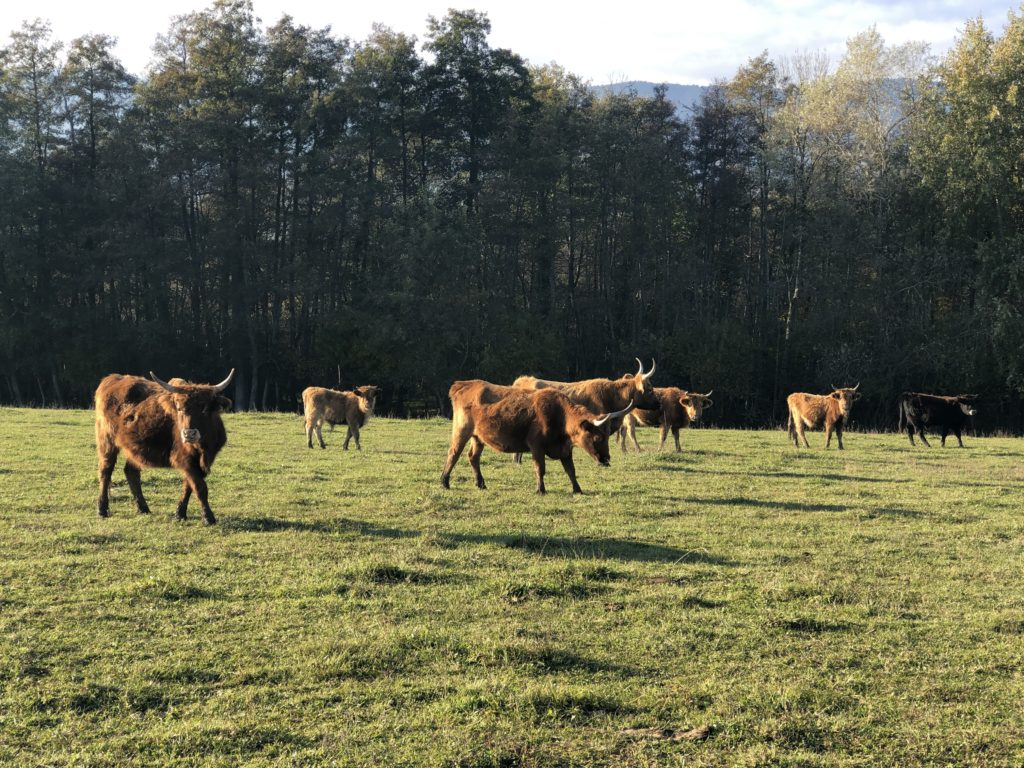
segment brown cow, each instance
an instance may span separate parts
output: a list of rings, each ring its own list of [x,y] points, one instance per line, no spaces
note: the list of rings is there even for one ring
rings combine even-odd
[[[327,448],[322,436],[322,424],[326,422],[332,426],[343,423],[347,424],[347,431],[343,446],[343,450],[348,450],[350,440],[354,437],[357,449],[361,451],[360,428],[366,425],[372,413],[380,388],[372,385],[365,385],[350,391],[341,391],[320,387],[308,387],[302,392],[308,448],[313,448],[312,438],[315,431],[321,449]]]
[[[706,394],[693,393],[674,387],[654,388],[656,396],[660,399],[661,407],[655,410],[643,410],[638,408],[626,418],[618,434],[623,452],[627,450],[627,431],[637,451],[641,451],[635,432],[637,424],[660,427],[660,437],[659,450],[663,449],[669,430],[671,430],[674,438],[676,452],[680,452],[679,430],[700,420],[704,408],[710,407],[714,402],[710,399],[711,391]]]
[[[571,482],[574,493],[583,493],[577,481],[572,456],[573,445],[579,446],[601,464],[607,466],[610,460],[608,446],[611,422],[632,410],[632,403],[624,410],[598,417],[583,407],[574,404],[558,390],[547,388],[531,392],[520,388],[504,387],[479,380],[455,381],[449,391],[453,409],[453,423],[451,443],[441,479],[442,486],[448,489],[452,470],[467,442],[471,442],[469,457],[478,489],[486,487],[480,468],[480,457],[485,445],[504,453],[531,453],[535,465],[538,493],[544,494],[545,457],[558,458]]]
[[[560,382],[541,379],[531,376],[521,376],[514,381],[513,386],[531,390],[546,388],[554,388],[566,394],[572,402],[585,408],[594,413],[609,413],[623,411],[631,401],[637,409],[660,409],[660,402],[649,379],[653,376],[656,368],[656,362],[652,360],[652,369],[645,374],[641,361],[637,359],[639,367],[637,374],[626,374],[618,379],[592,379],[575,382]],[[612,432],[618,431],[624,417],[618,417],[612,421]]]
[[[805,447],[809,447],[804,431],[806,426],[813,429],[824,426],[826,437],[825,449],[830,446],[833,430],[837,435],[839,449],[843,451],[842,430],[849,417],[854,400],[859,399],[858,385],[853,388],[839,388],[827,395],[818,395],[803,393],[792,393],[787,399],[789,417],[787,425],[788,435],[799,449],[799,439],[803,440]]]
[[[231,400],[219,394],[230,384],[234,374],[233,368],[225,380],[215,385],[192,384],[176,377],[166,383],[150,371],[151,381],[141,377],[113,374],[106,376],[100,383],[95,394],[95,427],[100,489],[97,505],[99,515],[106,518],[110,512],[108,495],[112,472],[120,450],[125,454],[124,473],[139,513],[149,513],[149,508],[142,494],[140,469],[144,468],[173,467],[183,474],[182,494],[177,506],[176,517],[184,521],[190,496],[195,493],[203,509],[203,523],[214,524],[216,520],[208,502],[208,489],[205,479],[218,453],[226,443],[226,434],[220,413],[231,409]]]

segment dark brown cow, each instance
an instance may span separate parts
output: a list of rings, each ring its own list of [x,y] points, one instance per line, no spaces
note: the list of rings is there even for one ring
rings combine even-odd
[[[956,435],[960,448],[964,447],[961,434],[968,417],[976,415],[974,403],[978,395],[940,396],[905,391],[899,398],[899,430],[903,430],[905,426],[911,445],[914,445],[914,436],[915,428],[924,445],[930,447],[925,434],[925,427],[940,430],[942,447],[950,431]]]
[[[372,413],[380,388],[372,385],[365,385],[350,391],[342,391],[319,387],[308,387],[302,392],[308,448],[313,448],[312,438],[315,431],[321,449],[326,448],[322,433],[322,424],[326,422],[332,426],[343,423],[347,425],[347,431],[343,446],[343,450],[348,450],[350,440],[354,437],[357,449],[361,451],[360,428],[366,425]]]
[[[644,410],[636,408],[624,421],[618,435],[623,452],[627,450],[627,432],[637,451],[641,451],[636,436],[636,424],[660,427],[660,436],[659,451],[663,448],[670,429],[673,434],[676,452],[681,452],[679,440],[679,431],[700,420],[704,408],[710,407],[714,402],[710,399],[711,391],[706,394],[693,393],[674,387],[654,388],[656,394],[662,406],[655,410]]]
[[[109,488],[118,453],[123,451],[125,455],[124,473],[139,513],[150,512],[141,489],[141,468],[173,467],[183,475],[183,487],[176,513],[178,519],[185,520],[190,495],[194,492],[203,508],[203,521],[212,525],[216,520],[208,502],[207,476],[218,453],[226,443],[226,434],[220,413],[231,409],[231,401],[220,394],[230,383],[234,374],[233,368],[225,380],[216,385],[192,384],[176,377],[166,383],[150,371],[152,381],[136,376],[112,374],[102,379],[95,393],[95,424],[100,490],[97,506],[99,515],[105,518],[109,513]]]
[[[633,406],[598,417],[583,407],[574,404],[558,390],[546,388],[531,392],[520,388],[504,387],[479,380],[455,381],[449,390],[453,411],[452,439],[441,479],[443,488],[449,488],[451,472],[467,442],[471,442],[469,457],[478,488],[486,488],[480,468],[480,457],[485,445],[504,453],[530,453],[534,461],[537,479],[537,492],[544,494],[545,457],[559,459],[572,484],[573,494],[582,492],[577,480],[572,455],[573,446],[579,446],[601,464],[607,466],[610,460],[608,446],[612,421],[625,415]]]
[[[826,395],[818,395],[803,393],[792,393],[787,399],[789,417],[787,427],[789,435],[798,449],[800,438],[809,449],[804,427],[815,429],[824,426],[826,438],[825,449],[830,446],[833,430],[837,435],[839,449],[843,451],[842,430],[849,417],[853,403],[861,394],[856,391],[860,384],[852,388],[839,388]]]

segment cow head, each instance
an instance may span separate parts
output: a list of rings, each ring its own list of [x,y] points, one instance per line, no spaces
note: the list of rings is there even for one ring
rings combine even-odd
[[[833,392],[829,396],[838,401],[840,411],[844,419],[849,417],[854,401],[860,398],[861,394],[857,390],[859,387],[859,382],[854,388],[833,388]]]
[[[581,430],[575,438],[574,443],[584,450],[602,466],[610,466],[609,440],[614,420],[627,414],[634,409],[635,405],[632,400],[625,409],[604,415],[594,420],[584,419],[581,423]]]
[[[379,394],[380,388],[374,385],[365,385],[360,387],[355,388],[353,392],[359,399],[359,408],[362,413],[372,413],[375,405],[375,401]]]
[[[687,392],[679,398],[679,402],[686,412],[688,417],[691,422],[697,422],[701,417],[704,408],[712,406],[713,402],[710,398],[713,390],[705,394]]]
[[[235,372],[233,368],[224,381],[214,385],[200,385],[188,383],[176,378],[169,383],[162,380],[151,371],[149,376],[170,394],[169,403],[173,411],[180,440],[187,444],[197,444],[201,442],[203,435],[210,432],[214,419],[219,419],[219,412],[231,409],[232,401],[220,394],[230,384]]]
[[[968,416],[973,416],[977,414],[976,410],[973,406],[975,400],[977,399],[978,395],[958,395],[956,400],[962,412]]]
[[[625,374],[621,380],[629,382],[629,396],[637,408],[644,410],[657,410],[661,408],[661,403],[654,391],[654,387],[649,380],[654,374],[657,362],[652,359],[652,367],[650,371],[645,373],[641,361],[636,357],[639,367],[638,372],[634,374]]]

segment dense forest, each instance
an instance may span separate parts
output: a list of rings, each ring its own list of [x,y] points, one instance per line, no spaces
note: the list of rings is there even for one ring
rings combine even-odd
[[[173,19],[144,75],[130,74],[112,54],[113,39],[98,33],[61,44],[43,21],[25,23],[0,50],[0,402],[87,406],[98,379],[112,371],[216,380],[237,367],[233,397],[237,410],[295,409],[304,386],[382,384],[381,411],[402,414],[443,410],[452,379],[477,377],[504,383],[525,372],[561,379],[617,375],[657,358],[656,384],[716,391],[708,419],[720,425],[761,426],[782,422],[786,393],[855,384],[866,394],[853,413],[861,426],[894,427],[898,392],[980,393],[978,428],[1021,432],[1024,420],[1024,12],[1009,14],[1005,29],[970,19],[949,54],[934,61],[923,44],[888,45],[873,28],[851,39],[839,62],[810,53],[782,60],[756,54],[728,80],[712,85],[694,111],[681,114],[665,95],[602,94],[557,65],[531,66],[513,51],[490,46],[488,17],[472,10],[429,19],[423,40],[381,26],[360,42],[284,18],[263,29],[248,0],[218,0],[207,10]]]

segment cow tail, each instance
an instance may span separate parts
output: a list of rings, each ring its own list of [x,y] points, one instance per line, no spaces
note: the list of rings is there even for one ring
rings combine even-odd
[[[899,412],[898,417],[898,432],[902,433],[904,431],[905,417],[905,402],[902,396],[899,398],[898,405]]]

